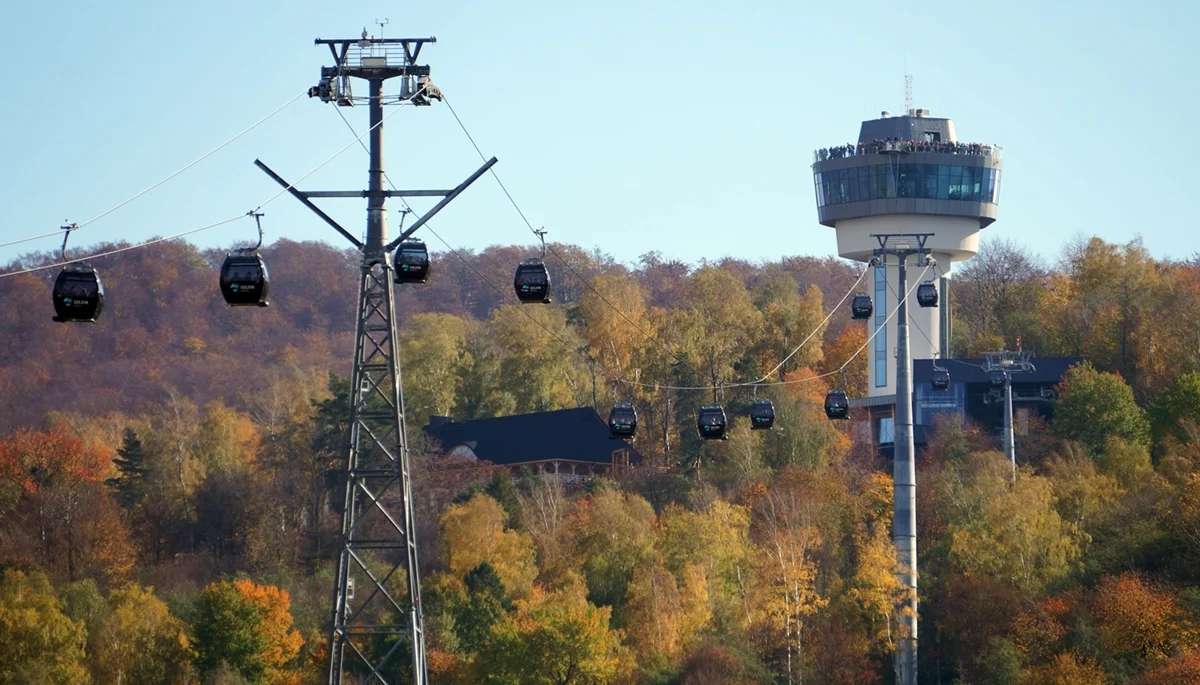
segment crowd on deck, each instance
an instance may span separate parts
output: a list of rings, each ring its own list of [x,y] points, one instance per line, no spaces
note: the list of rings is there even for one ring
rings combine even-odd
[[[999,152],[999,146],[975,143],[932,141],[904,141],[897,138],[878,139],[867,142],[854,143],[817,150],[814,154],[815,160],[820,161],[850,157],[867,154],[875,154],[889,152],[917,152],[990,156]]]

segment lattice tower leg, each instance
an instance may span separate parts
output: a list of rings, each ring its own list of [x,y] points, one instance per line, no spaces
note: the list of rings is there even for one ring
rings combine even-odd
[[[387,674],[395,672],[395,658],[403,643],[410,645],[413,685],[426,685],[425,641],[419,583],[418,563],[398,345],[394,332],[395,315],[392,272],[386,258],[367,259],[362,270],[351,394],[350,427],[340,551],[335,575],[328,683],[340,685],[345,677],[364,683],[389,683]],[[406,577],[404,583],[393,576],[402,568]]]

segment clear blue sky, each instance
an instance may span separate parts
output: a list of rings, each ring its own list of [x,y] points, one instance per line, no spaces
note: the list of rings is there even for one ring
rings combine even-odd
[[[530,219],[553,239],[601,249],[628,263],[651,249],[690,261],[729,255],[753,260],[835,252],[834,231],[817,224],[810,165],[812,149],[854,139],[860,120],[903,108],[903,75],[914,74],[914,104],[955,120],[960,139],[1001,144],[1006,152],[999,221],[983,234],[1008,237],[1052,258],[1078,232],[1123,242],[1141,234],[1154,255],[1182,258],[1200,250],[1200,233],[1191,226],[1200,172],[1190,121],[1200,109],[1195,2],[959,3],[948,10],[905,16],[895,2],[559,2],[516,0],[505,2],[146,2],[89,3],[69,1],[9,3],[0,57],[9,68],[0,107],[2,176],[0,242],[55,230],[65,218],[81,223],[192,160],[316,82],[329,53],[312,39],[354,37],[387,16],[386,36],[437,36],[422,56],[446,94]],[[303,97],[255,131],[190,171],[77,234],[78,245],[172,234],[247,211],[279,189],[251,164],[258,156],[287,178],[295,179],[354,139],[331,106]],[[480,163],[445,106],[400,111],[386,124],[387,165],[396,184],[411,188],[452,187]],[[484,177],[431,224],[456,247],[534,241],[492,179]],[[265,208],[268,238],[342,240],[294,200],[284,195]],[[353,189],[365,186],[366,154],[356,145],[301,185],[302,189]],[[254,233],[246,219],[190,238],[202,246],[227,246]],[[357,234],[364,224],[363,200],[324,200],[321,205]],[[0,263],[30,249],[55,247],[54,238],[0,250]],[[361,133],[366,128],[366,108],[343,110]]]

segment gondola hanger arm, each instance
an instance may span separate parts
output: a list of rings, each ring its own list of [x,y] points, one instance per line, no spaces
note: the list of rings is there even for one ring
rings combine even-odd
[[[72,223],[59,227],[65,231],[61,251],[61,258],[64,263],[68,261],[66,254],[66,249],[69,237],[72,231],[76,230],[80,227],[75,223]]]

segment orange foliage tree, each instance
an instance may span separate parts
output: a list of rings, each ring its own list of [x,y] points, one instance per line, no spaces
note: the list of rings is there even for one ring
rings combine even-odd
[[[101,482],[111,467],[111,450],[86,442],[59,425],[44,431],[19,430],[0,441],[0,539],[0,559],[33,561],[44,567],[57,582],[89,577],[108,582],[124,577],[133,567],[133,551],[116,505]]]
[[[1173,591],[1155,585],[1137,572],[1127,572],[1117,576],[1109,576],[1101,580],[1091,601],[1091,616],[1096,623],[1103,647],[1111,657],[1153,662],[1168,659],[1179,646],[1195,641],[1195,634],[1182,623],[1176,595]]]
[[[289,593],[273,586],[260,585],[244,579],[210,584],[201,594],[194,628],[199,668],[203,675],[214,671],[224,663],[255,685],[291,685],[298,682],[298,676],[291,668],[304,642],[299,632],[293,629]]]

